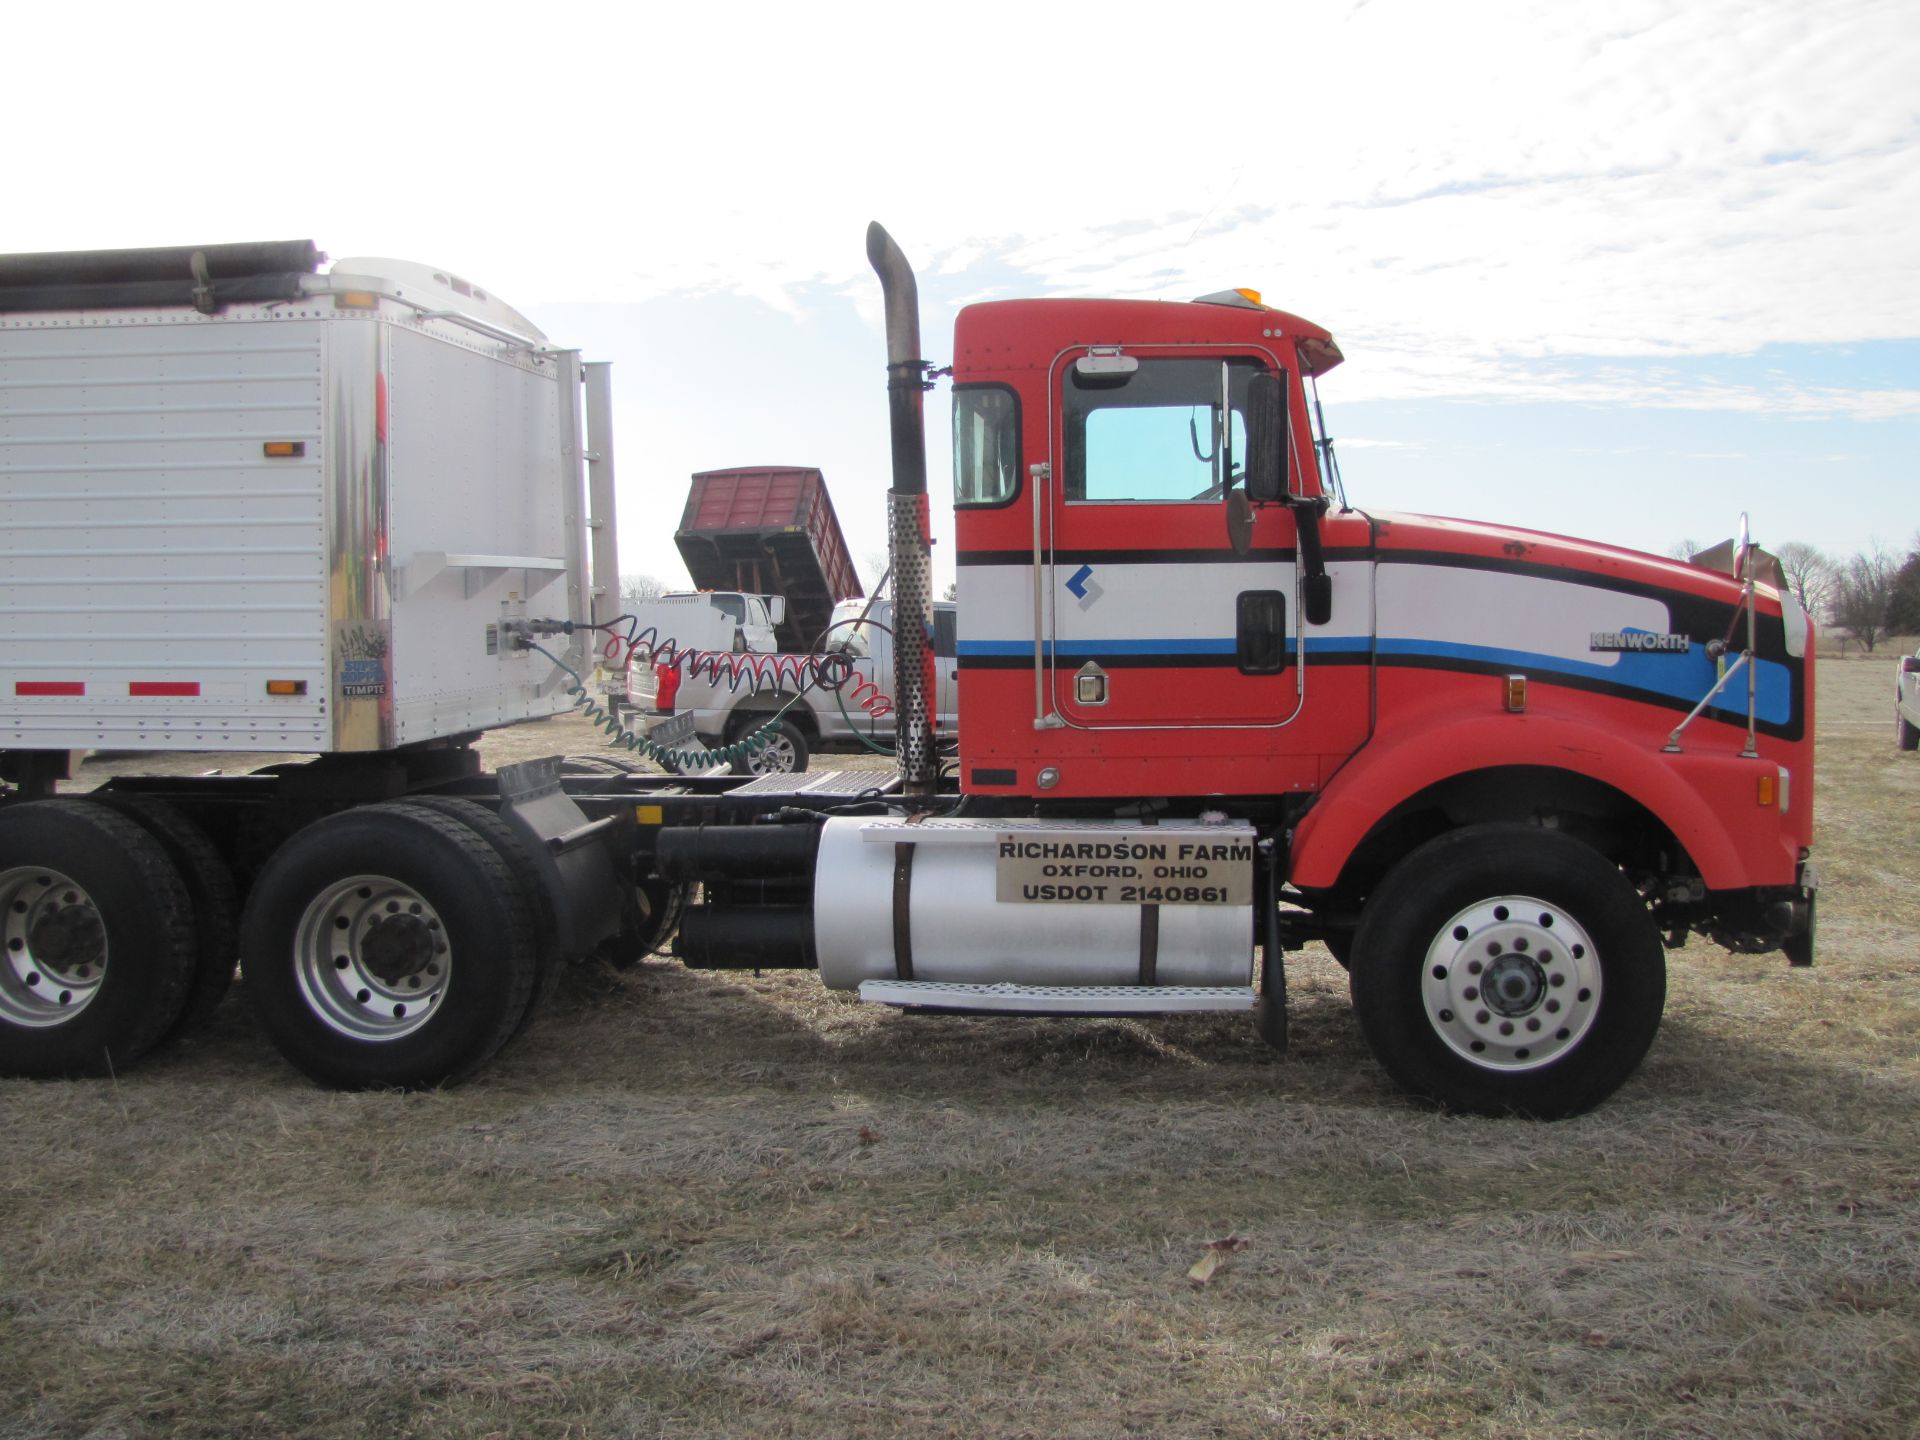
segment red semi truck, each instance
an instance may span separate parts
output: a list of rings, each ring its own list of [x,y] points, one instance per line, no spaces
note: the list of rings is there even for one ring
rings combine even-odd
[[[959,594],[957,764],[935,758],[922,358],[911,269],[878,225],[868,250],[887,296],[899,771],[716,778],[567,774],[557,760],[484,775],[464,738],[337,740],[320,760],[262,776],[120,781],[103,802],[49,796],[70,731],[0,714],[13,793],[0,808],[0,892],[8,951],[0,972],[0,1058],[17,1073],[122,1069],[240,955],[250,999],[283,1054],[323,1083],[428,1085],[469,1074],[519,1030],[546,964],[599,947],[628,959],[666,942],[692,967],[804,967],[874,1003],[958,1011],[1096,1015],[1247,1010],[1267,1040],[1285,1045],[1285,954],[1319,939],[1347,966],[1361,1027],[1386,1070],[1408,1092],[1451,1109],[1557,1117],[1597,1105],[1627,1079],[1654,1040],[1665,1000],[1664,950],[1697,931],[1733,948],[1813,960],[1813,660],[1806,615],[1747,543],[1728,550],[1726,573],[1514,527],[1367,511],[1344,503],[1308,395],[1342,356],[1327,330],[1233,290],[1190,303],[1052,300],[976,304],[959,316],[952,359]],[[516,600],[484,627],[500,663],[564,672],[587,621]],[[26,369],[46,333],[70,350],[85,318],[39,316],[7,356]],[[355,685],[406,687],[377,634],[352,655]],[[421,532],[475,598],[503,557],[455,556]],[[379,601],[390,561],[377,547],[342,559]],[[435,324],[375,297],[396,329]]]

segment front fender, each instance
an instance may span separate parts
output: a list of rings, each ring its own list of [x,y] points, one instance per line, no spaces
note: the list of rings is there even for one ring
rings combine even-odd
[[[1607,785],[1642,805],[1676,837],[1712,890],[1770,882],[1770,872],[1783,865],[1790,874],[1792,857],[1781,845],[1777,812],[1768,833],[1754,834],[1755,778],[1774,769],[1773,763],[1721,753],[1666,754],[1642,737],[1626,739],[1595,726],[1549,716],[1497,714],[1411,731],[1398,741],[1368,745],[1340,770],[1294,831],[1289,881],[1304,890],[1335,886],[1352,852],[1395,807],[1434,784],[1475,772],[1521,766],[1566,771]],[[1737,819],[1749,832],[1737,837],[1731,822]]]

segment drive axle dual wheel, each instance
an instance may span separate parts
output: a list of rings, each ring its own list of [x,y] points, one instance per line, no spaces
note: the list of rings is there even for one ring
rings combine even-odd
[[[515,1034],[529,1011],[540,969],[533,915],[521,882],[495,845],[460,816],[403,802],[357,808],[317,822],[294,835],[267,863],[255,885],[242,924],[243,971],[248,995],[271,1039],[292,1064],[322,1084],[343,1088],[421,1088],[459,1080],[487,1061]]]
[[[1405,1090],[1444,1107],[1473,1113],[1558,1118],[1581,1113],[1609,1097],[1637,1067],[1654,1039],[1664,1005],[1665,969],[1662,942],[1644,901],[1617,868],[1590,847],[1561,833],[1522,825],[1482,825],[1444,835],[1406,856],[1370,897],[1353,943],[1350,984],[1361,1027],[1382,1065]]]
[[[190,892],[159,841],[130,818],[79,798],[61,798],[15,804],[0,812],[0,1073],[28,1076],[110,1075],[124,1071],[169,1033],[187,1005],[196,970],[196,932]]]
[[[204,830],[173,805],[146,795],[103,789],[81,796],[88,803],[103,805],[133,821],[161,846],[185,885],[191,905],[195,935],[195,968],[185,1007],[166,1039],[206,1026],[230,990],[238,959],[238,899],[232,870]]]

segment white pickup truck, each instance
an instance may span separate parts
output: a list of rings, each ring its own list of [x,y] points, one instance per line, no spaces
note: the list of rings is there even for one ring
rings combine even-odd
[[[645,722],[650,739],[669,747],[715,749],[738,742],[779,714],[776,732],[765,749],[731,764],[736,774],[801,773],[814,752],[891,752],[895,733],[891,601],[853,599],[837,604],[819,656],[743,653],[674,677],[635,665],[633,705],[649,713]],[[934,616],[937,727],[941,739],[952,738],[957,721],[956,608],[951,602],[936,602]],[[819,662],[829,655],[844,655],[852,670],[836,688],[833,682],[847,667]],[[824,673],[829,683],[815,683]]]
[[[635,691],[642,688],[649,697],[652,685],[636,686],[636,675],[650,674],[653,652],[670,640],[678,650],[692,649],[705,653],[772,652],[776,647],[775,628],[785,620],[785,597],[726,591],[671,592],[627,605],[620,627],[621,641],[600,652],[601,687],[611,710],[650,703]]]
[[[1899,658],[1896,674],[1896,735],[1898,747],[1906,752],[1920,749],[1920,653]]]

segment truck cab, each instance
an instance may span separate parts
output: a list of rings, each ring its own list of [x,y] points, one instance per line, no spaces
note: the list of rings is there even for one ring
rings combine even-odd
[[[961,311],[954,344],[954,477],[960,602],[969,620],[959,647],[961,784],[970,794],[1118,809],[1140,796],[1258,816],[1274,831],[1279,882],[1312,910],[1299,929],[1347,953],[1381,889],[1431,841],[1483,827],[1535,827],[1571,836],[1650,900],[1656,924],[1676,942],[1692,927],[1743,950],[1783,948],[1799,963],[1811,958],[1812,655],[1806,616],[1757,546],[1727,546],[1719,570],[1495,523],[1360,510],[1343,502],[1326,467],[1332,446],[1315,432],[1308,388],[1343,359],[1328,331],[1230,290],[1191,303],[1061,300],[989,302]]]

